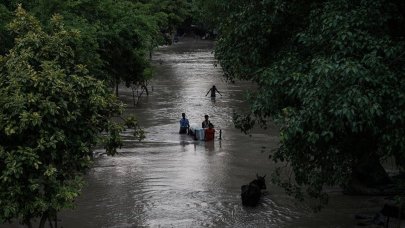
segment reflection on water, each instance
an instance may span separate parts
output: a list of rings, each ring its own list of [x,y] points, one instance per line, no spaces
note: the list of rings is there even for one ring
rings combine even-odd
[[[153,82],[153,91],[150,96],[141,100],[139,107],[131,107],[126,111],[136,113],[147,132],[147,138],[140,144],[132,140],[129,132],[126,138],[126,147],[122,149],[120,155],[113,157],[101,157],[96,162],[96,166],[88,175],[88,185],[78,203],[78,208],[74,211],[65,213],[64,217],[70,220],[62,223],[70,226],[85,221],[87,226],[123,227],[127,226],[198,227],[205,226],[212,227],[225,226],[238,227],[278,225],[299,216],[299,212],[286,208],[270,197],[265,197],[258,208],[245,208],[241,206],[240,193],[240,186],[255,177],[256,173],[266,174],[271,166],[266,153],[261,153],[261,147],[274,148],[277,144],[276,129],[269,136],[259,132],[252,138],[244,135],[234,128],[232,121],[232,112],[243,104],[244,89],[255,88],[251,85],[229,84],[222,80],[220,68],[215,68],[212,51],[213,43],[192,41],[187,43],[179,43],[174,46],[162,48],[152,56],[155,61],[155,78]],[[217,139],[211,142],[195,141],[190,136],[177,134],[182,111],[186,113],[191,125],[200,126],[206,113],[217,130],[217,138],[220,128],[223,133],[222,140]],[[204,95],[214,84],[223,95],[213,98]],[[131,93],[123,87],[122,99],[131,104]],[[97,220],[91,217],[98,215]]]
[[[250,83],[227,84],[223,79],[220,68],[215,68],[211,42],[191,40],[187,42],[181,42],[169,47],[163,47],[154,54],[155,70],[155,78],[152,83],[153,89],[149,97],[144,97],[137,108],[132,107],[131,91],[122,87],[121,97],[128,105],[127,113],[136,113],[147,132],[147,138],[140,143],[133,140],[129,131],[125,137],[125,147],[120,150],[120,154],[114,157],[101,156],[96,159],[95,166],[86,177],[87,184],[77,202],[77,208],[64,211],[61,216],[63,227],[239,227],[352,227],[354,222],[351,216],[363,207],[373,208],[373,202],[368,198],[358,198],[343,196],[338,193],[332,196],[331,205],[319,214],[312,214],[306,205],[296,203],[281,190],[267,180],[268,192],[263,198],[259,206],[255,208],[241,207],[240,186],[249,183],[257,174],[269,174],[275,165],[268,159],[268,152],[278,146],[277,130],[274,126],[267,132],[255,131],[251,137],[244,135],[232,125],[232,113],[234,109],[245,108],[244,97],[244,90],[255,89]],[[200,126],[206,113],[218,131],[223,130],[222,140],[217,139],[211,142],[194,141],[190,136],[177,134],[182,111],[185,112],[191,123]],[[212,99],[204,95],[214,84],[223,95]]]

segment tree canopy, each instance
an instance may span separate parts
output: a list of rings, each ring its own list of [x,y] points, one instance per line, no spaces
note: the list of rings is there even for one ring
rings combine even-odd
[[[11,13],[19,2],[28,11],[39,19],[44,28],[49,26],[49,18],[56,13],[60,14],[66,27],[77,30],[81,34],[80,38],[72,46],[75,50],[75,58],[87,67],[90,74],[100,79],[115,83],[123,82],[128,85],[145,81],[149,76],[144,74],[145,69],[150,68],[149,59],[149,53],[160,44],[164,43],[165,36],[174,34],[176,27],[189,17],[190,5],[189,1],[183,0],[172,1],[166,0],[162,1],[110,0],[95,1],[89,0],[75,0],[17,1],[11,0],[0,4],[0,15],[2,19],[1,23],[7,24],[11,19]],[[12,47],[10,43],[0,44],[0,50],[6,50]],[[9,39],[9,34],[0,30],[2,36]]]
[[[71,207],[83,184],[82,176],[90,166],[95,146],[105,145],[106,153],[113,156],[122,145],[120,134],[126,128],[133,128],[135,137],[143,139],[143,132],[134,117],[125,119],[124,125],[111,120],[120,116],[123,106],[111,92],[111,82],[123,81],[127,84],[143,82],[151,77],[151,70],[149,64],[149,52],[163,42],[164,32],[169,28],[173,30],[187,16],[188,2],[179,0],[174,6],[172,1],[165,1],[170,8],[160,9],[157,5],[160,1],[101,0],[103,1],[83,0],[17,1],[12,0],[0,2],[0,224],[15,219],[31,227],[33,218],[41,217],[39,226],[43,227],[46,220],[56,219],[57,212],[64,208]]]
[[[324,199],[323,186],[343,185],[347,189],[356,190],[353,186],[358,182],[369,187],[388,183],[389,179],[379,162],[394,156],[397,165],[401,169],[405,168],[405,63],[405,5],[403,1],[387,0],[366,0],[360,1],[338,0],[308,1],[208,1],[207,18],[213,18],[213,22],[218,23],[219,37],[214,53],[229,80],[244,79],[256,82],[259,91],[250,93],[251,109],[249,113],[240,114],[235,117],[235,125],[247,133],[256,123],[265,128],[268,120],[276,121],[280,127],[280,148],[271,155],[274,161],[288,163],[294,175],[289,179],[281,181],[279,168],[275,171],[276,182],[285,187],[288,192],[302,199],[305,192],[310,196]]]

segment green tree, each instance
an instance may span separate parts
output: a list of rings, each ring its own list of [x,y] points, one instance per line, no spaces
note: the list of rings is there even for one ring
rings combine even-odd
[[[41,217],[39,226],[43,227],[47,219],[56,219],[57,212],[63,208],[72,207],[74,200],[78,195],[83,184],[82,175],[91,166],[93,148],[101,141],[105,142],[107,154],[116,154],[116,148],[122,145],[118,134],[125,128],[117,123],[112,122],[111,118],[120,114],[122,106],[111,93],[104,83],[90,76],[85,66],[75,62],[74,51],[71,46],[80,35],[77,31],[65,29],[61,17],[57,15],[52,18],[49,31],[43,29],[38,20],[18,6],[15,18],[9,26],[15,38],[15,45],[6,55],[0,56],[0,224],[16,218],[31,228],[33,218]],[[135,119],[131,119],[128,123],[140,137],[143,132],[139,128]]]
[[[189,1],[183,0],[148,1],[126,0],[102,0],[98,1],[88,0],[40,0],[36,1],[22,0],[10,0],[0,3],[0,38],[6,37],[8,42],[4,44],[0,43],[0,51],[5,51],[10,48],[12,43],[3,28],[10,19],[9,12],[14,10],[18,3],[22,4],[30,13],[38,18],[44,28],[50,27],[48,18],[56,13],[63,16],[64,24],[67,28],[74,29],[80,32],[80,38],[70,45],[75,52],[74,59],[86,66],[90,74],[115,86],[118,95],[118,84],[123,82],[127,86],[141,85],[146,87],[150,75],[144,75],[144,72],[149,72],[151,67],[149,59],[154,48],[163,43],[166,37],[170,40],[177,27],[189,16],[190,8]]]
[[[280,179],[281,169],[276,170],[274,179],[290,193],[301,199],[306,192],[310,197],[320,198],[321,202],[327,198],[323,191],[324,186],[343,185],[347,191],[356,192],[380,193],[378,186],[389,184],[390,180],[381,164],[383,160],[394,156],[399,169],[405,168],[405,89],[405,46],[404,21],[405,3],[401,1],[387,0],[369,0],[357,1],[339,0],[317,1],[268,1],[210,1],[216,8],[215,12],[220,12],[219,16],[211,15],[218,24],[220,37],[216,47],[215,54],[229,80],[246,79],[257,83],[259,91],[250,93],[251,113],[235,116],[235,124],[246,133],[257,123],[265,129],[270,118],[280,125],[280,147],[272,156],[273,161],[288,163],[293,175],[286,179]]]
[[[80,39],[76,39],[75,42],[70,44],[75,53],[74,58],[88,69],[90,74],[100,79],[109,79],[108,75],[103,70],[103,63],[98,52],[99,47],[97,38],[98,24],[95,22],[87,20],[87,19],[81,15],[91,12],[86,10],[86,7],[81,8],[76,5],[84,4],[83,1],[42,0],[38,1],[15,1],[11,0],[0,3],[0,6],[3,7],[9,11],[14,11],[16,8],[18,3],[21,3],[30,14],[35,16],[40,20],[42,27],[47,28],[50,26],[49,19],[54,14],[59,14],[63,16],[64,24],[66,28],[77,30],[80,34]],[[1,18],[4,23],[0,28],[0,34],[7,37],[9,33],[5,31],[5,25],[11,21],[11,16]],[[5,49],[6,51],[12,47],[12,45],[8,44]],[[79,13],[75,7],[80,8],[83,12]]]
[[[100,48],[99,52],[104,63],[104,69],[114,80],[116,87],[121,80],[128,86],[132,83],[136,83],[144,80],[143,73],[144,69],[148,67],[149,50],[153,44],[153,37],[158,36],[158,27],[150,17],[144,15],[137,9],[137,5],[127,1],[118,3],[111,1],[105,1],[100,9],[98,18],[103,25],[100,30],[99,44]]]
[[[12,45],[12,40],[8,33],[7,32],[6,28],[6,24],[11,21],[12,15],[12,14],[4,5],[0,4],[0,55],[6,53],[6,52]]]
[[[191,9],[191,4],[189,1],[185,0],[154,0],[150,2],[152,2],[152,6],[153,12],[157,13],[161,12],[165,14],[167,22],[165,27],[161,27],[162,30],[170,33],[175,32],[176,27],[180,25],[186,18],[190,17]]]

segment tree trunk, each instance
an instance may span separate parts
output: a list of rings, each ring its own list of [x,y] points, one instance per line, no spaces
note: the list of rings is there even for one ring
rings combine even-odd
[[[119,81],[117,78],[115,81],[115,91],[117,98],[119,96],[118,91]]]
[[[32,228],[33,227],[31,221],[32,220],[28,220],[26,223],[26,224],[28,228]]]
[[[350,180],[348,184],[345,188],[345,192],[348,194],[375,195],[391,195],[387,187],[393,183],[386,172],[384,168],[381,164],[378,156],[376,156],[374,152],[369,153],[364,153],[362,157],[358,161],[354,163],[352,170],[352,175]]]
[[[44,212],[41,218],[40,223],[38,227],[40,228],[44,228],[45,226],[45,222],[47,221],[49,213],[48,212]]]
[[[145,91],[147,96],[149,96],[149,92],[147,86],[147,84],[146,86],[144,82],[142,85],[142,87]]]
[[[382,166],[378,157],[374,155],[371,156],[365,155],[358,163],[356,167],[354,167],[353,173],[354,177],[359,179],[365,186],[370,187],[378,187],[383,185],[392,184],[392,183],[388,175],[385,170]]]
[[[376,150],[377,146],[377,141],[372,132],[366,131],[360,133],[349,135],[344,146],[353,157],[351,168],[352,173],[350,178],[344,189],[346,193],[350,194],[371,195],[387,195],[387,191],[392,191],[392,182],[383,166],[381,165],[380,158]]]

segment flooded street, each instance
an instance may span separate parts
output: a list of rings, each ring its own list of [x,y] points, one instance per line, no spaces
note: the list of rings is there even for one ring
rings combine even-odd
[[[86,185],[76,203],[77,207],[73,210],[64,210],[59,217],[59,224],[66,228],[71,227],[267,227],[353,227],[356,223],[353,217],[356,212],[377,211],[379,198],[344,196],[338,190],[332,191],[330,203],[321,213],[313,214],[306,204],[298,204],[281,189],[271,184],[269,176],[275,165],[267,158],[271,149],[277,148],[278,138],[278,129],[274,126],[265,132],[258,130],[250,137],[235,129],[232,122],[233,109],[247,108],[244,100],[244,91],[255,87],[247,82],[231,84],[224,81],[219,67],[214,67],[213,43],[208,41],[187,40],[168,47],[163,47],[154,53],[153,62],[155,66],[154,79],[150,85],[150,96],[143,96],[138,107],[133,108],[131,90],[124,88],[120,91],[122,100],[129,105],[126,112],[136,114],[147,133],[145,141],[137,142],[131,136],[131,131],[125,138],[125,145],[117,156],[109,157],[101,155],[95,160],[95,164],[86,177]],[[194,141],[190,136],[178,134],[181,112],[185,112],[192,125],[200,126],[206,113],[217,130],[216,139],[212,142]],[[256,208],[241,207],[240,187],[254,179],[257,172],[260,176],[266,174],[267,193]],[[223,96],[217,95],[215,100],[205,95],[212,85],[216,86]],[[222,130],[222,140],[218,139],[218,130]]]

